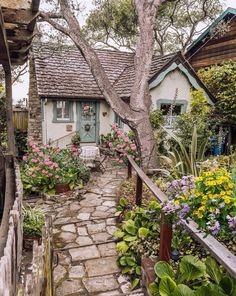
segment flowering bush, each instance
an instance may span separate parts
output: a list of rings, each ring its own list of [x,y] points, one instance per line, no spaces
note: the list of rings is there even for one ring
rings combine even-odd
[[[231,238],[236,232],[236,211],[235,184],[230,173],[225,168],[221,168],[215,164],[209,171],[202,171],[199,177],[193,178],[192,176],[188,177],[184,177],[180,180],[176,180],[170,183],[167,183],[167,193],[170,199],[164,206],[163,210],[168,214],[178,213],[178,217],[183,218],[191,217],[198,224],[200,228],[209,233],[220,236],[222,238]]]
[[[117,124],[114,123],[111,125],[112,129],[110,138],[110,142],[108,143],[109,147],[114,153],[116,157],[115,160],[119,163],[127,163],[127,155],[131,155],[133,159],[137,162],[139,162],[140,158],[138,150],[136,144],[129,138],[127,134],[123,132],[121,128],[119,128]]]
[[[50,147],[38,146],[30,142],[27,155],[23,156],[23,164],[21,172],[22,174],[22,179],[25,191],[29,193],[32,192],[38,192],[42,191],[51,194],[55,194],[55,184],[69,184],[71,190],[77,184],[81,184],[88,181],[90,172],[88,168],[80,161],[75,157],[75,151],[71,151],[68,149],[62,149]]]

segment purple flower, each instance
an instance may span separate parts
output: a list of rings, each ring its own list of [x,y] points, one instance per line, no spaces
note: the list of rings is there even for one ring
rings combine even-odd
[[[219,204],[220,208],[223,208],[225,205],[225,203],[223,202]]]
[[[221,227],[219,221],[215,220],[217,221],[212,220],[212,221],[207,222],[207,229],[211,231],[212,235],[217,235],[220,230]]]
[[[232,217],[228,215],[226,216],[228,217],[226,217],[228,221],[228,224],[230,228],[235,228],[236,226],[236,216]]]

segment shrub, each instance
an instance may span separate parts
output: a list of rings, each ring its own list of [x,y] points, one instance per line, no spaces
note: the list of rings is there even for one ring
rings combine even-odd
[[[71,190],[76,185],[83,185],[83,183],[87,182],[89,178],[90,172],[83,162],[77,159],[77,157],[68,149],[62,149],[50,147],[38,146],[32,143],[29,146],[27,155],[23,156],[23,163],[21,171],[22,179],[25,191],[28,193],[41,191],[46,192],[49,194],[55,194],[55,184],[69,184]]]
[[[41,237],[42,233],[42,229],[45,223],[45,217],[43,212],[40,208],[36,207],[31,207],[30,205],[26,205],[28,206],[22,208],[23,218],[23,229],[24,235],[35,237]]]

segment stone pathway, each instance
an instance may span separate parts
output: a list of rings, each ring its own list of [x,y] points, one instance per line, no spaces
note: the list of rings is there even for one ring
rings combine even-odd
[[[53,217],[53,230],[54,252],[57,258],[57,265],[54,269],[54,287],[56,296],[88,296],[86,295],[109,296],[128,295],[139,296],[144,295],[141,289],[131,292],[130,285],[126,277],[121,274],[116,262],[117,259],[115,239],[113,235],[116,230],[116,221],[115,217],[116,205],[116,190],[125,176],[125,171],[119,168],[107,167],[105,174],[94,174],[91,180],[85,189],[82,195],[78,192],[58,195],[44,204],[45,211]]]

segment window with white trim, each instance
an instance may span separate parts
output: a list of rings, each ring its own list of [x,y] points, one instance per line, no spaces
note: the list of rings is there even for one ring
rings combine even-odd
[[[63,101],[61,100],[56,102],[56,118],[58,121],[61,120],[68,120],[69,122],[70,118],[70,102],[68,101]]]

